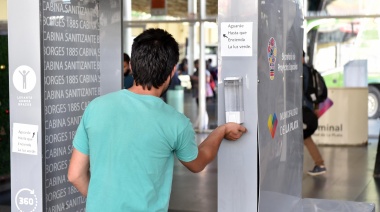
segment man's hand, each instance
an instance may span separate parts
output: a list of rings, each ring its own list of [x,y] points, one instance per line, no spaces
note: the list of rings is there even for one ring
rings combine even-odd
[[[243,134],[247,132],[247,129],[243,126],[239,124],[230,122],[231,123],[227,123],[223,126],[225,126],[225,134],[224,138],[228,140],[234,141],[240,138]]]
[[[238,124],[234,123],[227,123],[216,128],[198,147],[198,157],[194,160],[189,162],[185,162],[181,161],[183,165],[187,167],[191,171],[196,173],[202,171],[206,165],[213,161],[216,156],[221,143],[223,138],[234,141],[240,138],[247,130],[246,128]]]

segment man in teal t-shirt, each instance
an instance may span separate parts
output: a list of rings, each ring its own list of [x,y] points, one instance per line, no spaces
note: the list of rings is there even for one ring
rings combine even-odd
[[[174,74],[179,55],[178,44],[170,34],[160,29],[148,29],[135,38],[132,48],[131,63],[134,74],[135,84],[128,90],[121,90],[95,99],[89,104],[84,113],[73,142],[74,148],[69,168],[68,179],[83,195],[87,196],[86,211],[134,211],[168,211],[168,207],[172,182],[174,159],[174,154],[191,172],[199,172],[214,159],[223,138],[230,140],[235,140],[241,137],[246,130],[243,126],[233,123],[228,123],[218,127],[198,147],[195,142],[195,134],[190,120],[167,104],[160,98],[166,91]]]

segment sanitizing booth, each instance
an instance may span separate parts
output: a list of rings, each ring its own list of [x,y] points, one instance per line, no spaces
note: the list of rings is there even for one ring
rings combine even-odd
[[[317,211],[353,211],[370,212],[375,211],[374,204],[342,201],[311,199],[302,199],[303,151],[302,94],[302,71],[303,27],[302,1],[295,0],[273,1],[219,0],[218,11],[219,41],[219,75],[218,79],[219,105],[218,118],[219,124],[227,122],[235,122],[243,125],[249,130],[238,142],[223,141],[218,156],[218,212],[225,212],[237,211],[241,212],[262,211],[302,212]]]
[[[38,1],[10,0],[8,4],[8,18],[10,89],[11,167],[11,185],[12,211],[85,211],[85,198],[67,181],[67,170],[72,150],[72,140],[84,110],[88,103],[97,96],[121,89],[122,79],[122,4],[120,0],[75,0],[67,1],[45,0]],[[218,123],[234,122],[244,125],[249,131],[237,142],[223,141],[218,156],[218,212],[240,212],[267,211],[271,212],[346,211],[374,212],[374,204],[327,200],[301,199],[302,179],[303,149],[301,96],[302,92],[302,56],[303,24],[302,5],[299,0],[233,0],[218,0],[219,51],[218,66],[219,73],[218,80]]]

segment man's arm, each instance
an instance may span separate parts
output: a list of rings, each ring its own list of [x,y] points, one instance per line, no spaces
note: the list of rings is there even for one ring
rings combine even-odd
[[[223,138],[234,141],[240,138],[247,130],[246,128],[238,124],[234,123],[227,123],[216,128],[198,147],[198,157],[194,160],[189,162],[185,162],[181,161],[181,163],[191,171],[195,173],[202,171],[206,165],[213,161],[216,156],[221,143]]]
[[[82,195],[86,197],[87,196],[88,188],[90,177],[89,166],[90,168],[89,160],[89,156],[78,151],[78,150],[74,149],[72,155],[68,171],[68,179],[78,190]]]

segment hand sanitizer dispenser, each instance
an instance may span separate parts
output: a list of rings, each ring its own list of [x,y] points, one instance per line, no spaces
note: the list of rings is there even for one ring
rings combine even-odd
[[[225,103],[226,119],[226,123],[231,122],[239,123],[240,124],[244,122],[244,112],[243,91],[243,78],[241,77],[228,77],[224,79],[224,85]]]

